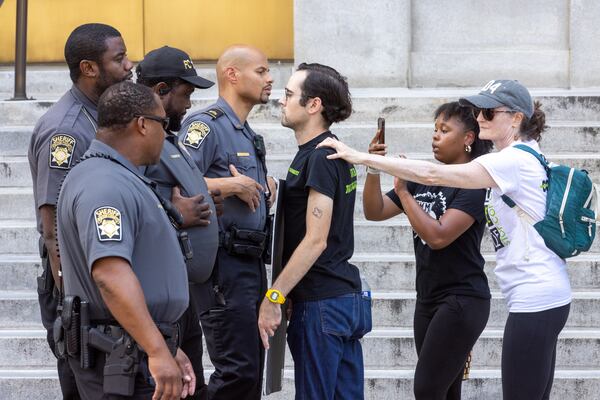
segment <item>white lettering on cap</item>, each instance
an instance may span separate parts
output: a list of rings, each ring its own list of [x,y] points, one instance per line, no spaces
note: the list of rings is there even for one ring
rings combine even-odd
[[[501,82],[495,83],[495,80],[491,80],[480,90],[483,91],[488,91],[492,94],[501,86]]]

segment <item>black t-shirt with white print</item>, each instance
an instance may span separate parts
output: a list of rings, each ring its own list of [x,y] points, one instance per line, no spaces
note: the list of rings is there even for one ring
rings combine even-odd
[[[426,213],[437,220],[449,209],[458,209],[472,216],[476,220],[462,235],[443,249],[433,250],[414,232],[414,245],[416,261],[416,281],[417,299],[424,303],[436,302],[448,295],[465,295],[489,299],[490,293],[487,278],[483,270],[484,260],[480,252],[480,246],[485,226],[484,208],[485,190],[481,189],[462,189],[443,187],[433,187],[409,182],[406,187]],[[402,209],[401,201],[395,192],[392,190],[386,194],[398,207]]]
[[[333,200],[333,213],[327,240],[327,247],[307,273],[290,293],[289,297],[294,301],[312,301],[360,291],[360,277],[357,267],[347,261],[352,257],[354,244],[353,231],[353,217],[356,193],[357,175],[354,166],[341,159],[331,160],[327,159],[327,155],[335,153],[334,149],[326,148],[316,149],[316,145],[328,137],[336,138],[331,132],[327,131],[301,146],[290,166],[287,173],[284,195],[284,238],[283,263],[286,264],[294,251],[306,234],[306,217],[308,196],[311,188]]]

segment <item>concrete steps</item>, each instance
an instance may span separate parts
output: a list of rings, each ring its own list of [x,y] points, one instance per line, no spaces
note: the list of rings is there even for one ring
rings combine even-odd
[[[0,187],[30,187],[32,183],[28,160],[26,156],[0,156]],[[600,181],[600,153],[591,153],[589,154],[546,154],[548,160],[556,163],[568,165],[576,168],[588,170],[591,178],[596,181]],[[267,166],[269,174],[277,178],[285,179],[290,164],[293,159],[293,154],[278,154],[276,155],[267,156]],[[406,155],[411,159],[434,160],[430,154],[418,153],[410,153]],[[357,168],[358,181],[361,185],[364,182],[366,174],[366,169],[362,167]],[[389,186],[393,185],[393,177],[384,173],[381,178],[382,184]]]
[[[348,122],[374,123],[381,114],[390,122],[422,122],[431,121],[434,110],[443,103],[476,93],[475,89],[448,90],[442,89],[409,89],[397,88],[381,89],[353,89],[353,113]],[[592,90],[562,90],[533,91],[534,98],[542,102],[548,120],[589,121],[600,121],[600,89]],[[57,94],[44,99],[17,102],[4,100],[0,101],[0,125],[30,125],[46,112],[61,95]],[[279,123],[280,115],[278,100],[283,96],[283,90],[273,90],[269,103],[254,108],[248,119],[254,123]],[[215,101],[216,95],[198,92],[193,94],[191,111],[208,106]]]
[[[600,121],[571,122],[567,121],[548,121],[549,129],[544,134],[541,144],[543,151],[550,154],[595,154],[600,147]],[[433,122],[428,120],[423,122],[407,123],[386,123],[386,140],[390,155],[401,153],[407,154],[414,153],[431,154],[431,139],[433,132]],[[293,136],[293,131],[274,123],[252,123],[253,129],[264,136],[268,155],[292,154],[298,149]],[[18,156],[27,154],[30,137],[34,127],[29,125],[0,126],[0,156]],[[343,123],[333,128],[334,133],[343,141],[349,145],[358,149],[366,149],[374,131],[375,123]],[[565,149],[565,143],[570,145]]]
[[[22,369],[0,370],[0,398],[4,399],[25,400],[57,400],[61,398],[55,370],[48,368],[24,368]],[[399,370],[365,370],[365,400],[401,400],[413,398],[412,391],[414,370],[410,369]],[[600,389],[600,372],[596,370],[556,370],[551,399],[559,399],[596,400]],[[472,369],[469,380],[463,382],[462,399],[467,400],[498,400],[502,398],[500,371],[496,369]],[[265,397],[270,400],[288,400],[294,397],[293,376],[293,370],[287,368],[284,372],[283,391]],[[208,377],[212,371],[207,369],[204,376]]]
[[[390,221],[376,222],[360,220],[354,222],[354,236],[355,253],[370,252],[377,248],[384,252],[399,252],[404,253],[413,251],[413,231],[405,218]],[[18,254],[29,253],[37,249],[39,235],[36,230],[34,220],[0,220],[0,253],[14,253]],[[482,253],[493,253],[493,248],[489,233],[485,232],[481,247]],[[593,244],[590,251],[597,253],[600,252],[600,241],[596,240]]]
[[[55,65],[43,65],[27,66],[27,95],[36,99],[43,98],[57,98],[71,88],[72,83],[69,76],[68,68],[64,65]],[[276,62],[270,64],[270,71],[274,81],[273,86],[278,89],[282,89],[293,72],[293,64],[288,62]],[[12,97],[14,88],[14,68],[4,67],[0,67],[0,99],[8,99]],[[216,83],[215,63],[195,63],[196,70],[199,75]],[[216,85],[209,89],[197,90],[206,96],[217,96],[217,89]],[[135,66],[132,71],[135,77]]]
[[[358,267],[371,285],[379,290],[387,292],[402,290],[414,290],[415,281],[415,260],[412,252],[400,253],[383,253],[375,254],[364,252],[355,254],[350,261]],[[39,257],[35,254],[1,254],[0,259],[0,276],[6,277],[0,283],[0,290],[36,290],[36,278],[41,272]],[[576,290],[589,291],[600,286],[600,262],[597,254],[587,253],[568,260],[568,270],[572,288]],[[493,271],[495,264],[495,254],[483,254],[486,261],[485,270],[492,290],[499,290]]]
[[[0,100],[0,277],[0,399],[60,399],[53,358],[46,344],[37,304],[36,279],[40,272],[31,181],[26,154],[34,122],[71,86],[65,67],[34,67],[28,71],[28,94],[38,100],[19,102]],[[365,360],[365,391],[367,399],[412,399],[412,382],[416,358],[411,328],[415,299],[414,285],[415,269],[411,229],[405,217],[400,216],[384,222],[366,222],[362,210],[362,194],[365,175],[364,168],[358,168],[359,180],[355,213],[355,254],[352,260],[362,271],[373,288],[375,330],[363,340]],[[381,114],[387,118],[387,141],[390,154],[406,154],[412,158],[431,160],[432,112],[442,103],[475,93],[477,89],[421,89],[380,88],[352,90],[355,112],[348,121],[334,127],[334,132],[345,142],[358,149],[366,149],[374,131],[376,118]],[[552,399],[597,399],[600,391],[600,241],[596,240],[591,253],[569,260],[569,272],[574,293],[570,317],[559,340],[555,378]],[[551,160],[589,170],[595,180],[600,182],[600,89],[578,90],[540,89],[532,92],[543,103],[549,127],[540,145]],[[490,321],[475,347],[471,379],[463,384],[463,399],[501,399],[500,363],[502,332],[507,313],[493,274],[495,258],[487,232],[481,247],[486,260],[486,270],[493,293]],[[264,135],[267,146],[269,173],[283,178],[297,147],[291,130],[279,126],[280,110],[277,101],[292,68],[290,64],[272,66],[276,81],[271,101],[253,111],[249,121],[255,130]],[[287,353],[284,390],[267,398],[277,400],[294,398],[292,362]],[[0,68],[0,99],[7,99],[12,89],[11,70]],[[194,92],[193,109],[204,107],[216,99],[216,90]],[[214,79],[213,65],[197,65],[201,75]],[[382,174],[383,190],[390,189],[393,182],[391,177]],[[206,359],[206,376],[210,374],[210,362]]]
[[[413,313],[415,304],[415,291],[406,291],[383,292],[373,291],[373,323],[375,327],[400,327],[407,328],[412,326]],[[17,328],[21,326],[31,326],[39,323],[40,319],[37,298],[37,292],[29,290],[2,290],[0,294],[0,326],[7,328]],[[600,306],[600,293],[596,291],[574,291],[570,315],[566,326],[576,328],[592,328],[600,326],[600,313],[596,313]],[[491,328],[503,328],[507,317],[507,311],[504,299],[499,292],[492,292],[492,298],[490,315],[487,326]]]
[[[393,370],[414,368],[417,360],[412,328],[388,328],[374,330],[363,339],[364,364],[366,369],[389,369]],[[42,329],[0,329],[0,368],[50,368],[56,363],[55,358],[47,351],[46,332]],[[558,340],[556,369],[592,369],[597,367],[597,361],[600,356],[600,330],[566,328],[561,334]],[[493,368],[500,369],[503,329],[485,329],[473,350],[472,369]],[[204,352],[204,368],[212,368],[207,352]],[[285,365],[293,369],[293,360],[288,352]],[[581,354],[581,357],[574,357],[573,354]]]

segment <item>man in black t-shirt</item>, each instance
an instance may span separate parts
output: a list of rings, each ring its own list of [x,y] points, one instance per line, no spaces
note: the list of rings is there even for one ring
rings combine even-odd
[[[354,166],[342,160],[331,161],[326,158],[334,151],[324,148],[316,149],[317,144],[327,137],[336,137],[328,130],[331,124],[345,119],[351,114],[351,101],[346,80],[334,69],[318,64],[302,64],[291,77],[285,89],[285,97],[279,101],[283,106],[282,124],[294,130],[299,149],[288,171],[284,195],[284,216],[285,220],[283,260],[285,267],[263,300],[259,315],[259,330],[265,348],[269,348],[269,339],[282,321],[281,306],[288,295],[293,302],[293,311],[288,329],[288,342],[295,364],[296,398],[325,399],[341,398],[362,399],[364,378],[362,352],[359,340],[370,328],[370,318],[365,318],[358,268],[348,262],[353,252],[353,213],[356,193],[357,175]]]

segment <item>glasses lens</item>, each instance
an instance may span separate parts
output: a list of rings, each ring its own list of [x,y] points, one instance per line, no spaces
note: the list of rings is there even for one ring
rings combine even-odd
[[[485,119],[488,121],[492,121],[494,117],[494,109],[483,109],[481,110],[484,118]]]

